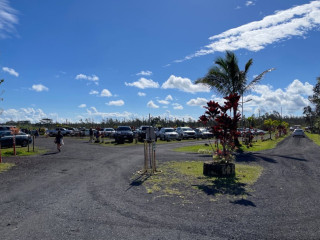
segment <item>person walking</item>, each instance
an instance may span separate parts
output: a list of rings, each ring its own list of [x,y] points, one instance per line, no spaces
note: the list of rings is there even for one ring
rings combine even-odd
[[[61,147],[64,143],[63,140],[63,136],[60,130],[59,130],[57,135],[55,139],[55,142],[57,146],[57,150],[60,152],[61,151]]]
[[[91,127],[89,131],[90,140],[89,141],[91,144],[93,141],[94,133],[92,127]]]

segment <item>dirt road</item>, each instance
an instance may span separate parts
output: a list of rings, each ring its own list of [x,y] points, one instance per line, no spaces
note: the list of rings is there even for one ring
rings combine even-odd
[[[244,200],[235,200],[226,196],[215,201],[205,201],[205,194],[199,202],[195,195],[191,202],[186,204],[174,198],[147,194],[143,186],[130,186],[132,174],[142,167],[143,159],[143,149],[141,145],[126,147],[107,147],[91,144],[81,140],[67,139],[61,153],[56,153],[52,138],[38,140],[39,144],[49,150],[45,155],[12,159],[6,160],[19,162],[17,166],[10,171],[0,174],[0,239],[27,239],[320,239],[320,211],[320,148],[307,139],[288,137],[275,149],[253,154],[243,154],[237,158],[237,162],[255,163],[264,167],[263,175],[253,187],[254,191]],[[198,155],[171,151],[174,147],[191,144],[191,142],[179,142],[171,144],[157,145],[157,155],[159,162],[167,161],[200,160],[205,159]]]

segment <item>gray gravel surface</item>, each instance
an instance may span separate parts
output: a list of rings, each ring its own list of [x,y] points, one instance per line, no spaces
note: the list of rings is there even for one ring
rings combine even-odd
[[[264,170],[262,175],[246,199],[236,200],[229,196],[220,197],[215,201],[209,201],[210,193],[190,197],[189,202],[184,204],[178,197],[169,197],[153,194],[148,194],[142,185],[130,185],[133,174],[143,166],[143,149],[141,145],[123,147],[119,146],[110,147],[91,144],[83,140],[66,138],[61,154],[56,152],[52,138],[37,138],[37,144],[48,149],[47,153],[41,156],[5,158],[7,162],[16,162],[17,166],[7,172],[0,174],[0,239],[163,239],[320,239],[320,148],[306,138],[296,138],[288,137],[274,149],[257,153],[242,154],[236,157],[238,162],[262,165]],[[195,154],[173,152],[172,148],[195,143],[182,141],[177,143],[157,145],[157,157],[159,162],[170,161],[196,160],[203,161],[206,157]]]

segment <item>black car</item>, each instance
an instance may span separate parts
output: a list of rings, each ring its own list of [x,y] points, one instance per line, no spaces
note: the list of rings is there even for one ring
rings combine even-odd
[[[16,146],[26,147],[28,144],[32,143],[31,135],[20,132],[17,134],[12,134],[12,132],[10,131],[1,131],[0,134],[0,139],[1,147],[5,147],[9,148],[13,147],[13,135],[15,135]]]
[[[119,126],[116,130],[115,135],[114,133],[115,142],[119,144],[122,143],[124,143],[126,139],[127,140],[131,143],[133,142],[133,133],[130,127],[128,126]]]
[[[138,141],[143,142],[146,138],[146,134],[148,129],[153,127],[151,126],[141,126],[137,131],[137,135]]]

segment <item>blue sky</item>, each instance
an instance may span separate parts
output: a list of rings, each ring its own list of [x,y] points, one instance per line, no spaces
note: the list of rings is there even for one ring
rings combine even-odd
[[[45,0],[12,1],[0,0],[0,75],[5,81],[1,86],[2,96],[0,122],[11,120],[28,120],[35,122],[47,117],[57,121],[76,121],[88,119],[99,121],[103,118],[146,118],[148,114],[170,118],[196,119],[204,113],[203,105],[210,99],[222,102],[221,97],[204,86],[192,84],[197,78],[203,77],[218,56],[224,56],[226,50],[233,50],[239,58],[239,64],[242,69],[249,59],[253,57],[253,64],[248,76],[248,81],[258,74],[269,68],[277,69],[268,73],[256,88],[244,97],[252,100],[244,105],[246,117],[253,114],[277,111],[289,115],[301,115],[303,107],[309,105],[307,98],[312,92],[312,88],[320,74],[320,61],[318,54],[320,47],[320,1],[302,1],[298,0],[282,1],[257,1],[165,0],[161,1],[139,0],[108,1],[102,0],[57,0],[53,1]]]

